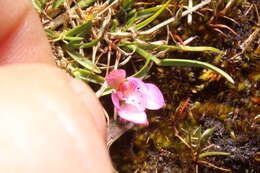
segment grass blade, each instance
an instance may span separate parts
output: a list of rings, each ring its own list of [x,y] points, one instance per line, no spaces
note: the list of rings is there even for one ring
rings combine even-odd
[[[56,9],[60,7],[64,2],[64,0],[56,0],[54,3],[53,1],[52,8]]]
[[[101,73],[101,71],[96,65],[92,63],[93,62],[85,58],[79,54],[78,53],[67,50],[68,55],[77,62],[84,67],[92,72],[99,73]]]
[[[68,36],[64,37],[64,40],[73,41],[80,41],[84,39],[83,37],[71,37]]]
[[[200,139],[200,145],[203,145],[215,131],[217,129],[214,127],[212,128],[210,128],[204,131],[201,136]]]
[[[45,31],[48,37],[53,38],[51,39],[55,39],[59,38],[59,35],[53,31],[49,29],[45,29]]]
[[[198,52],[212,52],[220,54],[223,54],[224,52],[216,48],[208,46],[187,46],[169,45],[159,45],[147,43],[142,44],[138,43],[134,43],[137,45],[147,50],[154,50],[163,51],[167,50],[172,51],[181,51]]]
[[[97,0],[81,0],[78,2],[78,6],[81,8],[84,8],[95,2]]]
[[[146,76],[147,76],[148,73],[151,67],[150,65],[151,63],[150,64],[151,61],[149,57],[147,57],[144,65],[140,70],[133,75],[132,74],[133,77],[144,78]]]
[[[165,45],[154,44],[146,42],[142,41],[144,42],[139,42],[125,43],[122,45],[130,44],[130,45],[132,44],[137,46],[143,49],[148,50],[152,50],[163,51],[167,50],[172,51],[176,50],[177,51],[181,51],[198,52],[212,52],[220,54],[223,54],[224,52],[216,48],[208,46],[185,46],[173,45],[169,45],[163,44]]]
[[[208,63],[203,62],[195,60],[181,59],[160,59],[155,56],[152,54],[151,54],[145,50],[135,45],[127,44],[124,46],[132,50],[134,50],[140,55],[145,58],[149,58],[158,65],[161,66],[174,66],[193,67],[199,67],[209,69],[213,71],[218,73],[224,77],[230,82],[234,85],[234,81],[231,76],[219,68],[215,66]]]
[[[100,40],[101,39],[96,39],[89,42],[85,43],[70,43],[69,42],[68,47],[73,48],[89,48],[95,46]]]
[[[164,10],[168,5],[169,4],[171,0],[168,0],[159,10],[150,17],[142,22],[136,25],[135,27],[138,31],[139,30],[146,26],[157,18]]]
[[[43,9],[43,5],[40,0],[32,0],[32,3],[36,10],[40,13],[41,13]]]
[[[123,32],[128,30],[128,28],[132,26],[135,21],[136,21],[137,13],[134,13],[133,17],[128,20],[126,25],[122,30]]]
[[[101,96],[103,96],[108,95],[112,93],[114,89],[109,87],[107,88],[106,88],[104,92],[103,92]]]
[[[226,156],[230,156],[231,154],[230,153],[222,152],[208,152],[204,153],[199,154],[199,156],[198,156],[200,159],[205,157],[212,156],[219,156],[217,155]]]
[[[64,32],[64,37],[71,37],[79,35],[81,35],[88,32],[90,29],[92,25],[92,22],[89,20],[84,23],[75,27],[76,28],[73,28],[65,33]]]
[[[199,67],[209,69],[213,71],[218,73],[224,77],[230,82],[233,84],[234,84],[234,81],[231,76],[224,71],[217,67],[211,64],[204,62],[195,60],[181,59],[162,59],[158,65],[163,66],[175,66],[192,67]]]
[[[152,54],[151,54],[145,50],[141,48],[138,47],[138,46],[131,44],[126,44],[125,47],[126,47],[132,50],[132,51],[136,51],[136,53],[137,53],[146,59],[149,59],[153,61],[157,64],[161,63],[160,62],[160,59],[159,59],[155,56]]]
[[[163,5],[160,5],[158,6],[145,9],[143,9],[137,12],[138,14],[138,16],[143,15],[144,15],[148,14],[153,13],[161,9]]]
[[[207,46],[184,46],[168,45],[163,45],[159,47],[159,50],[173,50],[188,51],[200,52],[209,51],[216,53],[223,54],[224,52],[216,48]]]
[[[98,84],[102,85],[104,82],[104,78],[96,74],[84,69],[75,69],[72,73],[76,78],[90,82],[97,84]]]

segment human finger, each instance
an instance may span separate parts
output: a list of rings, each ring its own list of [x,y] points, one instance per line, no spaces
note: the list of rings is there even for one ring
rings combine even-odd
[[[1,13],[0,20],[1,25],[0,26],[0,65],[16,63],[33,62],[43,63],[54,64],[53,56],[51,50],[51,49],[41,25],[39,18],[36,13],[32,5],[31,0],[21,0],[17,1],[9,0],[0,0],[0,9]]]
[[[112,170],[105,144],[105,120],[103,115],[101,106],[91,90],[74,79],[72,79],[60,70],[54,67],[41,64],[24,64],[22,65],[11,65],[0,68],[0,72],[1,88],[0,93],[1,97],[0,104],[0,141],[1,145],[0,150],[0,168],[2,172],[15,173],[36,173],[55,173],[59,172],[68,173],[74,172],[81,173],[81,172],[108,173]]]

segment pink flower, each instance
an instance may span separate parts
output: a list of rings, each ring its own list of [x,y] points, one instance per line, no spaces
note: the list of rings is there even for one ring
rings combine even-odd
[[[148,125],[147,116],[144,109],[157,110],[165,106],[165,102],[162,94],[158,87],[153,84],[149,83],[145,83],[141,80],[139,78],[131,77],[126,78],[126,74],[125,70],[119,69],[111,72],[105,78],[109,86],[115,89],[111,96],[112,97],[112,101],[118,113],[121,118],[131,122],[139,124]]]

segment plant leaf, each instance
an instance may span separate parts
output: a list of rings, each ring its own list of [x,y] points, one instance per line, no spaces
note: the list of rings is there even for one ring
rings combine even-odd
[[[137,72],[131,76],[136,77],[143,79],[146,75],[147,77],[147,75],[150,70],[151,66],[151,62],[149,58],[147,59],[146,60],[144,66]]]
[[[158,17],[164,10],[168,5],[169,4],[171,0],[168,0],[159,10],[150,17],[145,20],[142,22],[136,25],[135,28],[138,30],[142,29],[144,27],[150,23]]]
[[[84,23],[77,26],[64,33],[64,37],[71,37],[81,35],[87,33],[90,29],[92,25],[92,24],[91,20],[89,20],[85,22]]]
[[[224,156],[230,156],[231,154],[230,153],[222,152],[207,152],[199,154],[199,156],[197,157],[202,158],[210,156],[215,156],[219,155]]]
[[[76,37],[78,36],[72,37],[66,36],[65,35],[64,40],[73,41],[80,41],[84,39],[83,37]]]
[[[201,136],[200,139],[200,146],[202,146],[206,141],[207,143],[207,141],[212,134],[213,134],[216,129],[215,127],[211,128],[210,128],[204,131]]]
[[[158,65],[163,66],[175,66],[192,67],[199,67],[209,69],[213,71],[218,73],[224,77],[230,82],[233,84],[234,84],[234,81],[231,76],[224,71],[217,67],[211,64],[204,62],[195,60],[181,59],[162,59]]]
[[[131,44],[127,44],[124,46],[132,50],[133,51],[135,51],[140,55],[146,59],[149,59],[153,61],[157,64],[161,64],[160,63],[161,60],[157,58],[157,57],[152,54],[151,54],[145,50],[141,48],[138,47],[138,46]]]
[[[101,73],[101,71],[96,65],[92,63],[93,62],[89,60],[79,54],[78,53],[67,50],[68,55],[77,62],[84,67],[92,72],[99,73]]]
[[[89,42],[83,43],[70,43],[69,42],[68,47],[73,48],[89,48],[95,46],[100,40],[101,39],[96,39]]]
[[[90,82],[102,85],[104,82],[105,81],[103,77],[89,71],[85,69],[75,69],[72,73],[76,78]]]
[[[54,39],[59,38],[59,35],[53,31],[49,29],[45,29],[46,34],[51,38]]]
[[[154,13],[156,11],[160,10],[161,9],[163,5],[159,5],[154,7],[143,9],[137,12],[138,14],[138,16],[143,15]]]
[[[161,66],[176,66],[195,67],[200,67],[204,68],[209,69],[218,73],[224,77],[230,82],[234,85],[234,81],[231,76],[219,68],[213,65],[208,63],[195,60],[181,59],[160,59],[155,56],[152,54],[151,54],[145,50],[135,45],[131,44],[121,44],[128,48],[132,50],[135,50],[137,53],[145,58],[149,58],[158,65]]]
[[[207,46],[186,46],[170,45],[159,45],[147,43],[142,44],[138,43],[135,43],[135,44],[144,49],[152,50],[157,49],[155,50],[162,51],[166,50],[175,51],[173,50],[181,51],[198,52],[208,52],[208,51],[216,53],[223,54],[224,52],[216,48]]]
[[[81,8],[84,8],[95,2],[97,0],[81,0],[78,2],[78,6]]]
[[[108,95],[112,93],[114,89],[109,87],[107,88],[106,88],[104,92],[103,92],[101,96],[103,96]]]
[[[41,13],[43,9],[43,5],[40,0],[32,0],[32,3],[36,10],[40,13]]]
[[[126,25],[122,30],[123,32],[128,30],[128,28],[130,28],[136,20],[137,14],[138,13],[134,13],[133,17],[132,17],[128,20]]]
[[[53,1],[52,8],[56,9],[60,7],[64,2],[64,0],[56,0],[54,3]]]

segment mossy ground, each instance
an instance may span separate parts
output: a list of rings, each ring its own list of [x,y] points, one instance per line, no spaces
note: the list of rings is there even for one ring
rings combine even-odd
[[[218,57],[214,57],[199,53],[173,52],[167,55],[173,58],[203,59],[205,61],[217,64],[224,68],[236,81],[235,85],[231,85],[226,81],[207,71],[202,72],[201,69],[172,67],[168,68],[154,68],[148,81],[155,83],[161,88],[167,101],[167,105],[166,109],[159,111],[150,113],[150,127],[138,127],[134,129],[117,141],[112,148],[111,152],[116,168],[121,172],[177,172],[224,172],[221,170],[217,169],[210,165],[198,163],[194,159],[194,153],[181,142],[174,134],[174,128],[177,128],[181,136],[188,141],[189,135],[200,125],[204,130],[214,127],[217,129],[203,146],[208,152],[213,151],[226,152],[232,154],[229,156],[209,156],[202,159],[219,167],[229,169],[233,172],[260,172],[259,156],[260,152],[260,127],[255,118],[260,112],[260,104],[259,100],[260,92],[259,79],[255,80],[260,73],[259,44],[259,36],[250,46],[247,51],[238,57],[232,58],[241,51],[240,44],[247,39],[254,30],[255,23],[253,18],[253,11],[247,16],[242,16],[248,9],[243,2],[239,5],[233,6],[226,15],[231,18],[237,21],[238,23],[219,17],[214,19],[214,23],[218,23],[226,25],[233,29],[237,34],[235,35],[228,31],[223,31],[225,35],[216,31],[207,25],[208,21],[201,17],[197,16],[194,17],[194,23],[191,27],[187,25],[185,19],[181,20],[178,27],[180,29],[173,32],[184,40],[195,34],[200,38],[191,44],[197,45],[208,45],[213,46],[225,51],[226,55],[219,60]],[[189,102],[185,108],[182,107],[189,98]],[[218,9],[223,9],[225,3],[223,3]],[[212,15],[211,12],[208,12],[209,19]],[[206,146],[213,146],[207,149]]]

